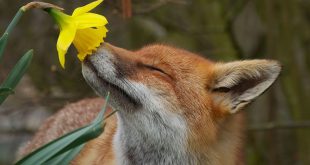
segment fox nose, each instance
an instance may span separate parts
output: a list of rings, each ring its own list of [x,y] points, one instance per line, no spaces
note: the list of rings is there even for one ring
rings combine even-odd
[[[92,55],[88,58],[98,59],[98,60],[107,58],[108,55],[111,63],[109,65],[113,66],[113,68],[115,68],[116,77],[121,78],[127,77],[127,78],[131,76],[135,73],[136,69],[136,64],[138,60],[135,56],[133,52],[122,48],[120,48],[108,43],[103,43],[97,51]],[[90,57],[92,56],[98,56],[96,57]],[[90,60],[93,61],[94,63],[94,60]]]
[[[133,52],[128,50],[117,47],[112,45],[108,43],[103,43],[93,54],[85,58],[83,62],[84,65],[89,67],[94,68],[100,73],[104,74],[120,79],[129,79],[133,77],[137,71],[137,67],[136,67],[138,60],[133,54],[135,54]]]
[[[118,47],[108,43],[104,43],[100,46],[103,50],[104,49],[109,52],[115,56],[115,58],[130,58],[132,61],[133,56],[134,58],[132,51],[131,51],[121,48]]]

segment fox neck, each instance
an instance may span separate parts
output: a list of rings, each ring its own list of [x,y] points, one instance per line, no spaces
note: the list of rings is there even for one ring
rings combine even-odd
[[[233,152],[239,149],[240,128],[236,128],[237,125],[231,125],[231,121],[229,121],[229,127],[235,127],[233,129],[237,131],[231,135],[230,131],[226,132],[222,132],[220,136],[226,136],[220,138],[225,140],[207,147],[209,149],[199,152],[200,151],[193,153],[188,151],[187,146],[186,126],[184,121],[178,116],[171,116],[169,118],[163,118],[161,114],[157,111],[155,111],[151,114],[146,113],[142,114],[143,110],[137,110],[141,112],[132,113],[128,116],[127,112],[118,112],[117,116],[118,120],[117,132],[114,138],[114,149],[116,156],[117,164],[127,165],[136,164],[216,164],[235,164],[236,160],[236,156]],[[230,141],[225,138],[230,137]],[[220,156],[225,154],[225,158]]]
[[[114,138],[114,144],[117,164],[126,164],[124,165],[135,164],[189,164],[190,160],[189,155],[186,151],[186,127],[185,122],[178,116],[173,116],[173,114],[161,114],[162,111],[147,109],[149,110],[141,109],[131,113],[122,111],[117,113],[118,121],[118,126],[116,134]]]

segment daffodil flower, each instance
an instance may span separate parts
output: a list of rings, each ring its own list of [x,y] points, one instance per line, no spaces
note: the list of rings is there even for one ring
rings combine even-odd
[[[57,43],[57,48],[60,64],[64,69],[65,63],[65,55],[70,45],[73,43],[76,48],[78,52],[78,57],[82,62],[86,56],[91,54],[103,41],[106,36],[107,30],[105,26],[108,23],[105,17],[101,15],[88,12],[93,9],[100,4],[104,0],[98,0],[93,2],[82,7],[80,7],[74,10],[71,16],[66,14],[59,10],[55,9],[47,9],[46,11],[52,16],[59,26],[60,30],[59,37]]]

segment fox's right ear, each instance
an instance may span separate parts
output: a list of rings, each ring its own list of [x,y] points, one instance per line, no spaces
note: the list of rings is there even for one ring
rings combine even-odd
[[[214,76],[213,80],[211,87],[212,91],[215,95],[215,100],[220,104],[224,104],[228,108],[230,113],[234,113],[242,109],[246,105],[252,101],[257,97],[263,93],[267,89],[271,86],[278,76],[281,70],[281,66],[278,62],[270,60],[247,60],[243,61],[239,61],[227,63],[220,63],[215,65]]]

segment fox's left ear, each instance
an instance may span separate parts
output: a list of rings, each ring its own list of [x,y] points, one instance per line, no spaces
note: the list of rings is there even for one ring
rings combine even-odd
[[[214,76],[213,80],[211,87],[212,91],[215,95],[215,99],[218,103],[223,104],[228,107],[230,113],[234,113],[242,109],[246,105],[252,101],[257,97],[263,93],[266,89],[272,85],[278,76],[281,70],[281,66],[278,62],[270,60],[246,60],[244,61],[239,61],[227,63],[222,63],[216,64],[214,72]]]

